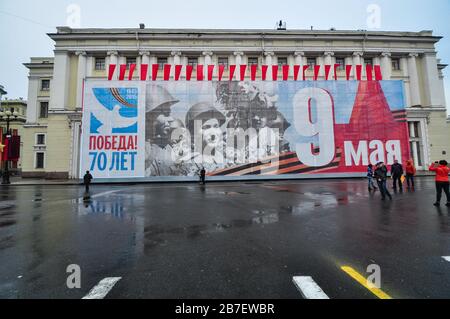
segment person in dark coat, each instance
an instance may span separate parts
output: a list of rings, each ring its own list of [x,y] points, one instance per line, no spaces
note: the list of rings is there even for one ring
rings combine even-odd
[[[399,190],[402,191],[402,185],[401,178],[403,174],[403,166],[397,161],[399,160],[395,160],[393,165],[391,167],[391,175],[393,179],[393,188],[395,192],[397,189],[397,184],[398,182]]]
[[[369,163],[367,171],[368,183],[368,188],[369,192],[373,189],[375,192],[377,189],[373,181],[374,172],[373,171],[373,165]]]
[[[88,170],[87,172],[86,170],[86,173],[83,178],[84,183],[85,187],[86,193],[89,193],[89,185],[90,185],[93,178],[93,177]]]
[[[206,171],[204,167],[202,167],[202,169],[200,171],[200,181],[202,185],[206,185],[205,184]]]
[[[382,200],[384,200],[387,195],[391,201],[392,197],[386,186],[387,176],[387,169],[384,163],[382,162],[381,162],[377,164],[376,169],[374,175],[375,178],[379,187],[380,192],[382,197]]]

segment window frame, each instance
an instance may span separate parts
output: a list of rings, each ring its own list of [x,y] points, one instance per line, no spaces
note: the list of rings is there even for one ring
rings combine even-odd
[[[46,135],[48,134],[44,133],[35,133],[35,146],[45,146],[46,144]],[[44,142],[45,143],[39,143],[39,136],[43,136]]]
[[[46,119],[48,118],[49,110],[49,101],[39,101],[39,114],[38,118],[41,119]],[[46,108],[46,116],[42,116],[42,104],[45,103],[46,103],[47,107]]]
[[[50,79],[41,79],[41,87],[40,85],[41,91],[50,91]],[[48,83],[48,86],[46,87],[44,87],[44,83]]]
[[[36,153],[35,151],[34,162],[34,168],[37,169],[45,169],[46,159],[46,152],[42,151],[37,151]],[[38,167],[38,154],[42,154],[42,167]]]
[[[94,57],[94,70],[97,71],[102,71],[106,70],[106,58],[102,57]],[[97,67],[100,59],[104,61],[100,64],[102,66],[99,68]]]

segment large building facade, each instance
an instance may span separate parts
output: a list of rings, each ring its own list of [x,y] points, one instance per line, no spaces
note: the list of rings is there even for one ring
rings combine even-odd
[[[346,65],[369,65],[380,65],[383,80],[399,80],[403,82],[405,104],[409,133],[410,156],[419,170],[424,170],[431,161],[444,158],[450,161],[450,124],[447,119],[442,70],[447,66],[438,59],[435,45],[442,38],[433,35],[431,31],[411,32],[396,32],[285,30],[250,30],[136,29],[74,29],[59,26],[56,33],[48,34],[55,42],[54,57],[32,59],[24,65],[29,69],[27,120],[23,132],[23,152],[22,173],[24,177],[67,178],[80,178],[82,122],[82,111],[84,100],[84,86],[87,80],[107,79],[110,65],[137,65],[134,79],[138,80],[142,65],[160,65],[160,71],[166,64],[187,66],[206,65],[224,66],[224,77],[228,76],[229,66],[251,65],[264,66],[279,65],[280,78],[283,65],[310,66],[305,75],[308,79],[314,77],[314,66],[338,65],[335,76],[337,80],[346,80]],[[325,80],[325,68],[321,67],[317,80]],[[287,79],[295,80],[292,67]],[[162,80],[164,72],[159,72],[157,80]],[[351,77],[356,79],[357,75],[353,67]],[[186,80],[185,73],[181,73],[180,81]],[[367,75],[363,72],[361,80],[367,80]],[[250,79],[250,72],[246,72],[245,79]],[[172,68],[170,78],[176,76]],[[215,71],[212,79],[217,79],[218,75]],[[117,79],[119,71],[112,78]]]

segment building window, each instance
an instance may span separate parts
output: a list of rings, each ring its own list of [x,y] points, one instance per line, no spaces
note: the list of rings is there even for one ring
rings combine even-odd
[[[365,58],[364,60],[364,64],[367,65],[373,65],[373,59],[371,58]]]
[[[228,68],[228,57],[219,57],[218,60],[218,65],[222,65],[226,68]]]
[[[343,58],[336,58],[336,64],[340,64],[339,65],[337,69],[338,71],[339,69],[341,71],[345,69],[345,59]]]
[[[126,63],[127,67],[126,67],[129,71],[131,64],[136,64],[136,58],[131,58],[127,57],[126,59]]]
[[[307,64],[309,67],[309,69],[313,69],[316,64],[316,58],[307,58]]]
[[[157,64],[159,65],[159,69],[163,69],[165,64],[167,64],[167,58],[162,57],[158,57],[157,60]]]
[[[281,66],[286,65],[288,64],[287,57],[278,57],[278,65]]]
[[[397,71],[401,69],[400,64],[400,59],[396,58],[394,58],[391,60],[392,64],[392,70],[393,70]]]
[[[36,152],[35,155],[35,168],[38,169],[44,169],[44,158],[45,154],[42,152]]]
[[[50,80],[46,79],[45,79],[41,81],[41,91],[49,91],[50,89]]]
[[[106,68],[105,58],[95,58],[95,70],[100,71],[105,70]]]
[[[40,110],[39,117],[42,118],[48,118],[48,104],[50,103],[46,102],[40,102]]]
[[[188,65],[193,66],[197,66],[198,62],[198,58],[196,57],[188,57]]]
[[[258,65],[258,57],[248,57],[248,63],[249,67],[251,65]]]
[[[45,139],[46,135],[44,134],[36,134],[36,145],[45,145]]]

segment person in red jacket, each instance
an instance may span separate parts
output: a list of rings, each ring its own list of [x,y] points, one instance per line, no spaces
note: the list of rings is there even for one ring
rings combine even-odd
[[[437,173],[435,178],[436,184],[436,201],[434,204],[435,206],[439,206],[442,193],[443,190],[446,194],[447,202],[446,206],[450,206],[449,182],[448,175],[450,171],[447,161],[441,160],[440,162],[436,162],[430,165],[429,170]]]
[[[414,165],[412,160],[407,160],[405,168],[407,185],[407,187],[409,190],[411,186],[412,188],[413,191],[414,189],[414,177],[416,173],[416,169]]]

